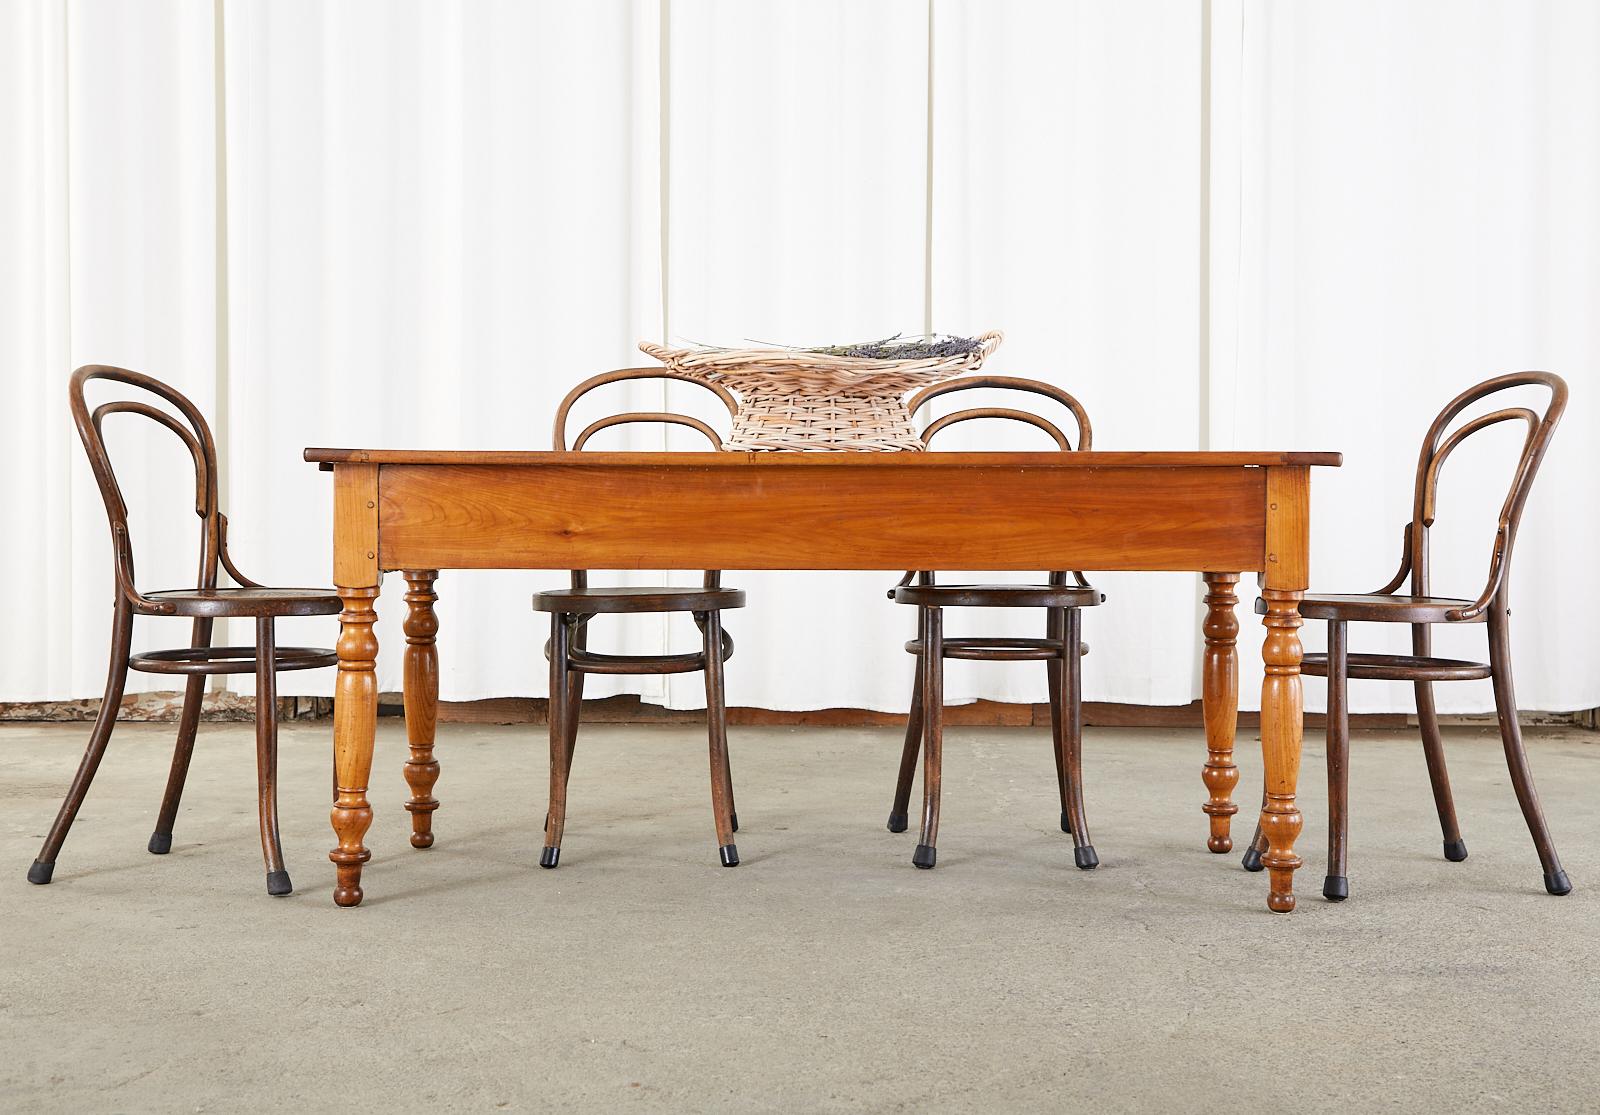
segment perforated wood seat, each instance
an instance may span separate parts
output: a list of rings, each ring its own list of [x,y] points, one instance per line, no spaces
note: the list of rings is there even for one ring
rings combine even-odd
[[[914,583],[896,587],[891,594],[895,602],[916,606],[1000,608],[1076,608],[1096,606],[1105,601],[1104,594],[1090,586],[1071,584],[1049,585],[950,585]]]
[[[1466,599],[1427,596],[1375,594],[1307,594],[1300,603],[1299,613],[1306,619],[1363,622],[1427,623],[1464,622],[1483,623],[1486,619],[1485,613],[1469,614],[1474,602]],[[1255,607],[1256,614],[1266,615],[1265,602],[1258,597]]]
[[[336,615],[343,609],[339,597],[330,590],[307,588],[270,588],[257,586],[154,591],[144,594],[145,599],[158,605],[162,614],[199,618],[298,617]]]
[[[628,614],[674,612],[700,612],[737,609],[745,607],[746,597],[742,590],[729,588],[681,587],[584,587],[541,591],[532,597],[535,611],[595,614]]]

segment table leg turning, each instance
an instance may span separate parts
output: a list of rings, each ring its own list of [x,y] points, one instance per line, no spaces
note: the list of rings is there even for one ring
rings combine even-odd
[[[422,850],[433,846],[432,816],[440,804],[432,794],[441,768],[434,754],[439,686],[439,673],[436,640],[439,625],[434,606],[438,598],[433,588],[439,571],[430,569],[405,571],[407,615],[403,626],[407,644],[404,662],[404,708],[410,755],[404,766],[404,776],[412,792],[405,806],[412,819],[411,845]]]
[[[1204,723],[1208,758],[1201,774],[1209,796],[1201,810],[1208,815],[1210,832],[1206,847],[1213,853],[1223,854],[1232,850],[1231,819],[1240,809],[1231,797],[1240,777],[1233,758],[1238,708],[1238,662],[1236,644],[1239,627],[1235,612],[1238,573],[1205,573],[1204,578],[1208,590],[1204,598],[1208,610],[1203,626],[1205,647],[1202,666]]]
[[[341,906],[358,906],[363,895],[360,883],[363,864],[371,857],[362,840],[373,819],[367,793],[373,754],[377,700],[375,669],[378,645],[373,626],[377,618],[373,604],[380,592],[377,586],[366,588],[337,588],[345,610],[341,613],[341,631],[337,646],[338,674],[335,693],[334,742],[337,795],[330,818],[339,842],[328,856],[336,866],[335,903]]]
[[[1262,691],[1261,730],[1265,776],[1265,799],[1260,822],[1268,847],[1262,861],[1270,876],[1268,907],[1278,913],[1294,909],[1293,874],[1304,862],[1292,849],[1304,823],[1296,801],[1303,718],[1303,702],[1300,666],[1303,653],[1297,629],[1302,625],[1297,606],[1303,591],[1263,589],[1267,610],[1263,621],[1267,631],[1263,646],[1265,672]]]

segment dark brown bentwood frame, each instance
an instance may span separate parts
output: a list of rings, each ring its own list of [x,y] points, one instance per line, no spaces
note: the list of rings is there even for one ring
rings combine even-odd
[[[1520,520],[1532,483],[1568,401],[1568,386],[1558,375],[1530,370],[1489,379],[1459,394],[1435,419],[1424,438],[1416,472],[1412,517],[1404,528],[1400,568],[1389,584],[1369,595],[1306,594],[1300,609],[1302,617],[1328,621],[1328,653],[1304,656],[1302,673],[1328,677],[1327,761],[1330,793],[1329,864],[1323,895],[1334,902],[1348,897],[1348,717],[1346,691],[1350,679],[1413,681],[1425,757],[1442,831],[1445,859],[1458,863],[1468,856],[1455,813],[1432,691],[1433,681],[1491,680],[1506,761],[1515,792],[1542,866],[1546,889],[1553,895],[1566,895],[1573,887],[1559,860],[1538,798],[1521,737],[1513,684],[1509,628],[1510,564]],[[1468,436],[1503,422],[1525,422],[1527,432],[1510,488],[1499,514],[1486,585],[1475,601],[1429,596],[1429,531],[1435,520],[1438,480],[1445,460]],[[1412,624],[1413,655],[1353,654],[1348,651],[1347,627],[1350,622],[1394,622]],[[1431,624],[1487,623],[1488,663],[1432,657]],[[1545,387],[1551,395],[1543,416],[1526,407],[1509,407],[1478,416],[1449,431],[1452,422],[1470,405],[1499,392],[1525,386]],[[1265,843],[1259,830],[1244,858],[1246,869],[1259,870]],[[1409,575],[1411,594],[1398,595]]]
[[[535,610],[551,613],[552,634],[545,650],[550,663],[550,802],[541,867],[558,866],[566,812],[566,794],[580,716],[585,673],[659,675],[704,671],[705,680],[713,810],[721,864],[732,868],[740,863],[733,835],[738,829],[727,746],[723,664],[733,653],[733,639],[722,629],[721,610],[744,607],[745,593],[721,586],[718,571],[705,571],[701,587],[590,588],[586,570],[572,570],[570,589],[537,593],[533,602]],[[689,611],[702,634],[702,649],[696,652],[658,655],[610,655],[587,650],[588,623],[598,614],[639,614]],[[737,406],[731,394],[719,386],[658,368],[632,368],[603,373],[578,384],[561,402],[554,423],[554,449],[567,450],[566,423],[576,400],[598,387],[622,381],[677,380],[714,392],[733,416]],[[588,424],[573,441],[571,450],[582,451],[593,435],[605,429],[636,423],[674,424],[693,429],[708,439],[714,449],[723,449],[723,441],[712,427],[694,417],[662,411],[617,413]]]
[[[1062,831],[1073,835],[1075,862],[1080,869],[1092,869],[1100,862],[1089,837],[1081,785],[1082,696],[1080,658],[1088,649],[1081,639],[1081,608],[1100,604],[1105,598],[1076,571],[1052,571],[1047,585],[938,585],[933,571],[908,572],[889,598],[919,608],[919,636],[905,646],[918,659],[896,791],[888,820],[888,831],[899,833],[908,829],[909,799],[920,747],[924,754],[924,807],[920,842],[912,857],[916,867],[935,867],[942,760],[943,659],[1046,662]],[[1045,638],[943,637],[943,609],[947,607],[1042,608],[1046,614]],[[1083,406],[1068,393],[1040,381],[1004,376],[977,376],[945,382],[920,391],[907,404],[912,415],[938,395],[973,389],[997,389],[1031,393],[1052,399],[1067,409],[1076,421],[1079,450],[1090,450],[1093,430]],[[929,423],[920,435],[925,446],[942,430],[972,420],[995,419],[1021,422],[1045,431],[1064,453],[1075,448],[1057,426],[1038,415],[1008,407],[976,407],[949,413]]]
[[[76,370],[69,385],[71,411],[108,514],[113,549],[115,596],[110,664],[103,699],[82,761],[40,854],[27,873],[30,883],[50,883],[57,856],[91,784],[111,736],[129,670],[187,677],[185,696],[168,783],[148,849],[152,854],[167,854],[196,736],[206,675],[255,673],[257,682],[258,813],[269,895],[287,895],[292,890],[279,843],[276,795],[276,673],[335,665],[334,650],[276,646],[274,623],[278,616],[338,615],[342,604],[332,589],[268,589],[240,574],[227,549],[227,517],[218,510],[216,449],[208,424],[194,404],[174,389],[146,375],[114,367],[91,365]],[[202,522],[197,588],[144,593],[137,589],[127,509],[102,436],[104,418],[123,413],[148,417],[177,435],[189,451],[195,468],[195,512]],[[191,644],[185,648],[129,654],[135,615],[192,618]],[[114,381],[147,391],[172,406],[183,418],[147,403],[129,400],[107,402],[90,411],[85,399],[85,385],[94,380]],[[253,618],[257,627],[255,646],[211,647],[212,627],[217,618]],[[240,587],[218,587],[219,564]]]

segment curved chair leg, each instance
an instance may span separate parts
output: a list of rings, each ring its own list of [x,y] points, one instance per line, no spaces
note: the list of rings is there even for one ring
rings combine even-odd
[[[549,744],[550,750],[549,805],[546,816],[545,843],[541,853],[540,866],[552,869],[558,866],[565,818],[569,747],[568,730],[568,702],[561,698],[567,691],[570,627],[568,615],[554,611],[551,615],[549,707]]]
[[[114,613],[112,641],[107,681],[101,705],[82,760],[39,855],[30,867],[27,877],[32,884],[43,885],[50,882],[58,853],[84,800],[103,756],[113,729],[125,686],[130,650],[133,615],[125,601],[119,598]]]
[[[923,652],[920,663],[922,676],[923,760],[924,805],[920,840],[911,860],[917,868],[932,869],[936,862],[936,844],[939,820],[942,762],[942,687],[943,675],[942,608],[922,606],[919,610]]]
[[[154,831],[148,843],[148,851],[153,854],[166,854],[171,850],[173,830],[195,743],[206,680],[205,675],[192,675],[187,679],[185,695],[169,776]],[[214,620],[209,619],[195,619],[190,646],[197,648],[210,647]]]
[[[1488,617],[1490,655],[1493,672],[1492,679],[1498,720],[1508,768],[1517,798],[1541,862],[1546,890],[1553,895],[1564,895],[1572,891],[1572,885],[1557,856],[1537,794],[1520,733],[1511,665],[1508,619],[1503,601],[1497,600]]]
[[[1328,623],[1327,718],[1326,741],[1329,794],[1329,862],[1323,890],[1324,897],[1331,901],[1341,901],[1348,897],[1347,858],[1348,828],[1348,777],[1349,731],[1347,705],[1348,684],[1347,621],[1334,620]]]
[[[277,799],[277,767],[278,739],[275,655],[275,619],[270,616],[261,616],[256,619],[256,751],[258,774],[258,810],[263,854],[267,873],[267,891],[269,895],[282,896],[292,892],[292,884],[285,868],[279,834]]]
[[[1439,728],[1431,682],[1419,681],[1414,684],[1417,713],[1427,767],[1443,837],[1443,850],[1446,860],[1458,862],[1467,858],[1467,849],[1461,836],[1446,766],[1441,732]],[[1413,626],[1413,649],[1418,658],[1431,656],[1431,633],[1427,624]]]
[[[1074,858],[1078,869],[1089,870],[1095,868],[1099,861],[1088,830],[1082,792],[1081,759],[1082,725],[1081,658],[1081,610],[1073,608],[1063,610],[1062,625],[1063,645],[1061,657],[1056,662],[1060,677],[1059,688],[1060,695],[1058,717],[1061,730],[1058,750],[1067,792],[1067,808],[1074,845]]]
[[[724,867],[737,867],[740,861],[733,838],[732,807],[733,803],[726,733],[726,720],[720,611],[706,612],[703,626],[705,655],[705,680],[712,802],[720,861]]]
[[[1055,660],[1047,660],[1048,699],[1051,719],[1052,747],[1056,770],[1061,810],[1059,820],[1061,832],[1072,833],[1068,805],[1068,785],[1062,758],[1063,750],[1061,707],[1060,666]],[[1047,609],[1047,639],[1061,643],[1065,655],[1067,645],[1062,633],[1064,626],[1061,609]]]
[[[909,802],[917,761],[919,757],[923,728],[922,694],[923,690],[923,661],[920,655],[916,659],[913,686],[906,731],[895,792],[887,825],[889,832],[899,833],[907,831]]]
[[[737,833],[739,826],[736,804],[733,797],[731,771],[731,765],[727,760],[725,751],[724,764],[726,768],[725,775],[728,787],[731,828],[733,832]],[[704,638],[707,620],[703,613],[694,613],[695,622],[701,631]],[[707,650],[708,662],[711,651]]]
[[[580,670],[569,670],[565,693],[567,704],[566,714],[565,777],[569,782],[579,725],[585,676]],[[583,650],[587,640],[587,625],[577,625],[574,630],[571,641],[572,649]]]
[[[1258,821],[1251,841],[1241,859],[1241,863],[1245,870],[1255,872],[1263,870],[1263,859],[1268,847],[1266,839]],[[1260,809],[1264,810],[1266,805],[1266,798],[1264,793]]]

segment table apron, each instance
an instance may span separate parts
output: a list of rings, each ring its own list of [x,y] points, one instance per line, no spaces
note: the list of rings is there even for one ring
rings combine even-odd
[[[384,464],[378,467],[378,565],[384,569],[444,568],[869,569],[1043,570],[1065,568],[1211,571],[1261,571],[1267,559],[1267,468],[1249,466],[1068,468],[958,465],[931,468],[925,459],[915,467],[750,469],[595,464],[483,465]]]

